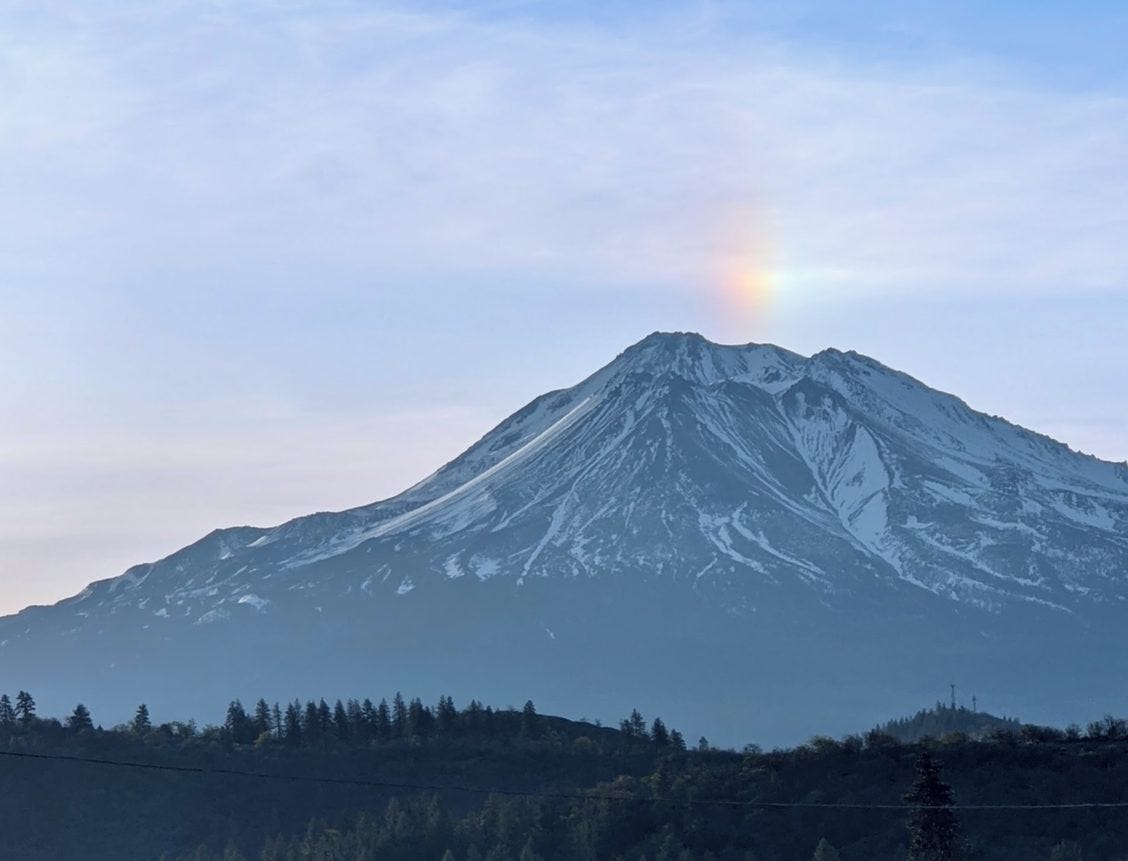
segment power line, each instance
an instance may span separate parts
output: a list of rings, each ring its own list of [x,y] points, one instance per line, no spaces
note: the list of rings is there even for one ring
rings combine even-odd
[[[453,784],[412,783],[361,779],[291,775],[235,769],[153,763],[69,755],[8,751],[0,751],[0,757],[56,761],[167,772],[231,776],[282,781],[354,786],[382,789],[437,792],[453,792],[562,800],[624,802],[652,802],[653,798],[595,793],[535,791]],[[808,809],[873,810],[906,812],[931,806],[902,803],[784,802],[689,798],[678,803],[690,805],[770,809]],[[1030,811],[1100,809],[1128,809],[1128,801],[1030,804],[951,804],[942,807],[958,811]]]

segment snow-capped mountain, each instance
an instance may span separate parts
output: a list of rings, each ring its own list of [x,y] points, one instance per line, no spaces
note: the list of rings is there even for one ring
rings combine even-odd
[[[156,563],[137,566],[50,608],[34,608],[0,621],[0,678],[33,687],[36,672],[53,692],[75,682],[68,656],[81,656],[82,679],[100,679],[123,696],[160,701],[204,711],[238,694],[291,695],[282,684],[303,691],[318,679],[353,687],[325,694],[350,695],[363,679],[420,680],[424,689],[451,690],[464,678],[523,702],[522,680],[550,701],[566,688],[570,712],[630,706],[597,671],[586,703],[574,679],[618,653],[622,672],[662,679],[644,654],[622,655],[644,642],[675,684],[682,674],[701,685],[699,660],[760,661],[770,655],[780,681],[897,651],[899,667],[864,674],[895,697],[898,675],[939,661],[944,671],[1017,678],[1006,662],[1031,653],[1030,625],[1054,631],[1054,660],[1128,621],[1128,466],[1098,460],[969,406],[861,355],[828,350],[808,358],[768,345],[721,346],[692,334],[653,334],[573,388],[545,394],[505,421],[458,458],[397,497],[349,511],[303,517],[270,529],[243,527],[218,531]],[[703,687],[715,713],[700,720],[721,733],[770,728],[778,718],[739,718],[748,697]],[[635,698],[677,712],[677,697],[639,688]],[[464,666],[466,649],[504,664]],[[207,682],[170,661],[211,666]],[[1014,690],[1009,706],[1046,708]],[[719,672],[717,686],[740,684],[741,674]],[[245,669],[223,665],[233,654],[250,657]],[[984,666],[979,653],[986,641],[997,667]],[[1062,665],[1074,684],[1084,677]],[[177,681],[195,677],[191,692]]]

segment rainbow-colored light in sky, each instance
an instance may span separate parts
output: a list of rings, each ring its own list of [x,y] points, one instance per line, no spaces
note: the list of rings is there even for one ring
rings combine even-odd
[[[763,322],[778,297],[779,281],[777,263],[776,245],[769,219],[762,213],[755,211],[744,211],[730,217],[720,234],[719,246],[732,250],[721,253],[721,261],[709,281],[713,286],[724,326],[736,324],[743,328]]]

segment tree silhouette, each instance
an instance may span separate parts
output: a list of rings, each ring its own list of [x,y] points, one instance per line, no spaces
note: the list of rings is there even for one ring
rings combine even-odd
[[[458,714],[451,697],[447,696],[440,696],[436,710],[436,729],[441,734],[448,734],[453,732],[457,721]]]
[[[522,735],[531,737],[537,735],[538,721],[538,716],[534,704],[531,700],[527,700],[523,708],[521,718],[520,729]]]
[[[391,713],[386,699],[382,699],[375,711],[374,730],[377,738],[383,742],[390,738],[392,731],[392,726]]]
[[[90,713],[84,704],[78,703],[67,720],[67,727],[74,731],[89,730],[93,730],[93,725]]]
[[[401,693],[397,692],[393,700],[392,713],[392,728],[396,737],[402,737],[406,734],[408,721],[407,708]]]
[[[321,737],[321,727],[317,704],[313,700],[308,700],[305,705],[302,726],[302,734],[308,743]]]
[[[244,744],[253,741],[256,736],[253,722],[246,712],[240,700],[236,699],[231,702],[228,707],[224,724],[224,728],[229,734],[232,741],[238,744]]]
[[[256,738],[260,737],[264,734],[270,734],[272,727],[272,720],[270,706],[262,697],[256,703],[254,715],[252,722]]]
[[[15,707],[15,715],[18,721],[25,726],[31,723],[35,719],[36,706],[33,698],[30,693],[22,690],[18,692]]]
[[[330,731],[332,724],[332,710],[324,698],[320,698],[317,707],[317,720],[320,733],[324,735]]]
[[[910,843],[909,861],[952,861],[963,857],[958,825],[952,806],[954,796],[951,788],[941,779],[939,766],[927,751],[922,751],[917,760],[915,781],[911,789],[903,798],[913,806],[909,819]]]
[[[333,706],[333,730],[336,737],[340,740],[347,740],[350,735],[350,726],[347,712],[344,703],[338,698]]]
[[[408,705],[407,714],[407,733],[409,737],[425,737],[429,735],[431,713],[423,704],[420,698],[416,697],[412,699]]]
[[[648,738],[648,734],[646,724],[644,718],[637,709],[633,709],[629,717],[620,721],[620,730],[626,737],[639,740]]]
[[[302,734],[302,715],[300,703],[297,699],[287,705],[284,721],[284,736],[287,743],[295,746],[301,744]]]
[[[142,703],[138,707],[131,724],[131,730],[136,734],[143,735],[151,729],[151,722],[148,709],[146,704]]]

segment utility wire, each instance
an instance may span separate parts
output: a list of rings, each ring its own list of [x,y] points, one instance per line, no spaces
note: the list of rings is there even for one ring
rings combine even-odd
[[[6,751],[0,751],[0,757],[55,761],[169,772],[232,776],[273,780],[415,791],[452,792],[561,800],[627,802],[653,802],[653,798],[595,793],[530,791],[504,788],[451,784],[412,783],[348,778],[291,775],[226,768],[164,764],[58,754]],[[1128,802],[1086,802],[1031,804],[977,804],[919,805],[903,803],[793,802],[784,802],[689,798],[677,803],[702,806],[772,809],[814,809],[908,811],[937,807],[960,811],[1034,811],[1100,809],[1128,809]]]

